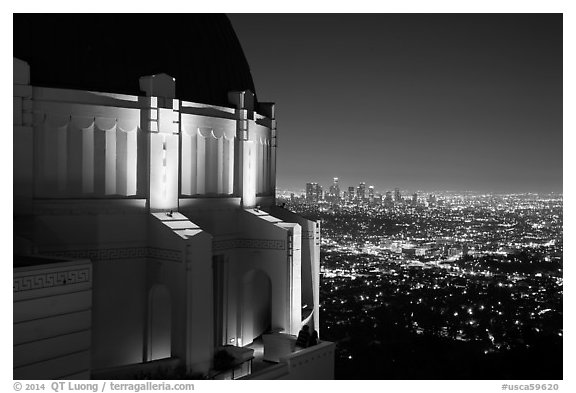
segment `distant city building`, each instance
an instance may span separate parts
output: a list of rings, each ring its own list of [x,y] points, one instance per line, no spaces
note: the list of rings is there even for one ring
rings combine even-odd
[[[448,253],[449,257],[456,257],[461,255],[462,253],[462,249],[458,247],[451,247],[448,249]]]
[[[357,199],[361,201],[364,201],[366,197],[366,187],[365,182],[361,182],[359,185],[359,187],[357,189]]]
[[[355,188],[353,186],[349,186],[351,187],[348,187],[348,197],[349,201],[352,201],[355,197]]]
[[[415,192],[412,196],[412,203],[415,207],[417,205],[418,201],[418,194],[416,193]]]
[[[330,187],[329,192],[329,200],[334,203],[338,203],[338,202],[340,198],[340,194],[339,181],[337,177],[333,177],[333,183]]]
[[[392,245],[392,239],[381,237],[380,240],[380,247],[384,249],[390,249]]]
[[[308,202],[312,202],[314,201],[315,191],[318,184],[316,183],[306,183],[306,201]]]
[[[389,191],[387,191],[385,195],[384,202],[384,206],[387,207],[391,207],[393,206],[393,202],[391,192]]]
[[[420,247],[415,249],[415,255],[418,256],[425,256],[426,254],[427,249],[423,247]]]
[[[394,200],[397,204],[398,203],[402,202],[402,197],[399,188],[395,188],[394,195]]]
[[[310,183],[306,183],[306,201],[309,203],[316,203],[321,200],[322,200],[322,188],[318,183],[314,182]]]
[[[339,198],[340,196],[339,180],[336,176],[333,180],[333,184],[331,190],[332,195],[333,195]]]

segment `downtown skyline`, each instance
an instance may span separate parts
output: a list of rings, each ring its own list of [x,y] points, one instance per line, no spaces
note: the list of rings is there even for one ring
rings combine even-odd
[[[329,184],[331,177],[340,177],[342,185],[357,185],[361,180],[383,191],[393,186],[409,190],[445,190],[495,193],[562,192],[562,14],[314,14],[272,15],[254,14],[230,15],[254,76],[258,99],[264,102],[274,96],[277,107],[280,152],[278,156],[278,188],[298,190],[309,180]]]
[[[424,188],[417,185],[410,187],[403,188],[390,182],[383,181],[381,186],[361,180],[354,180],[338,178],[341,194],[347,191],[349,187],[354,187],[356,190],[362,182],[366,188],[374,187],[374,193],[383,195],[387,192],[393,192],[398,188],[403,196],[412,196],[415,192],[421,197],[432,194],[437,195],[464,195],[468,194],[473,195],[521,195],[525,194],[542,195],[563,195],[562,190],[556,191],[488,191],[476,189],[444,189],[437,187]],[[293,193],[297,196],[305,195],[307,183],[317,183],[322,189],[322,191],[328,193],[335,176],[328,179],[310,179],[294,186],[293,188],[289,187],[277,186],[276,191],[277,195],[288,196]]]

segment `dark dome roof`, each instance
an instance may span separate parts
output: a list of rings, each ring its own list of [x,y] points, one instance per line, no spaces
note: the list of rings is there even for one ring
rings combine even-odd
[[[228,91],[250,90],[255,93],[254,85],[248,64],[240,44],[229,20],[225,15],[198,14],[14,14],[14,56],[29,63],[32,85],[39,86],[142,95],[139,86],[139,78],[148,75],[165,73],[176,78],[176,95],[179,99],[229,107],[227,96]]]

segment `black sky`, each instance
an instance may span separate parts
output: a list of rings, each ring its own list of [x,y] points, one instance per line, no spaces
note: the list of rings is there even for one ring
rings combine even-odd
[[[229,15],[250,65],[259,100],[276,102],[279,135],[278,188],[300,190],[308,180],[328,185],[334,176],[340,177],[341,188],[364,181],[382,191],[397,187],[410,190],[469,190],[487,192],[562,192],[562,14],[556,14],[319,14],[305,15],[235,14]]]

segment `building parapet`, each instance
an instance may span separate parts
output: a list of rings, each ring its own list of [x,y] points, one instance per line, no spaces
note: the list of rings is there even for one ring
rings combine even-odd
[[[334,357],[336,344],[332,342],[323,341],[314,346],[295,351],[286,356],[280,358],[277,365],[271,366],[246,376],[241,379],[250,380],[269,380],[273,379],[296,380],[316,379],[314,380],[334,379]]]

